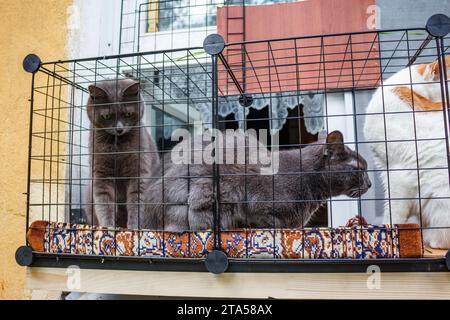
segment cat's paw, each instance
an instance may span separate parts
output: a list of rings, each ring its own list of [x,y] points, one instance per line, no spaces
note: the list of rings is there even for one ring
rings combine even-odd
[[[368,225],[368,224],[364,217],[360,215],[358,215],[354,217],[350,219],[349,219],[346,225],[346,227],[351,227],[364,226]]]
[[[138,227],[138,223],[132,223],[128,222],[127,225],[127,229],[133,230],[137,230],[139,229]]]

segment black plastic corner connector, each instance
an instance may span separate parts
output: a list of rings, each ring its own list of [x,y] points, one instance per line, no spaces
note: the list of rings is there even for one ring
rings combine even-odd
[[[430,35],[434,36],[435,37],[443,37],[450,33],[450,19],[447,15],[441,14],[435,14],[429,18],[426,24],[426,29]]]
[[[253,103],[253,99],[252,95],[243,93],[239,97],[239,102],[241,106],[246,107],[250,107]]]
[[[225,253],[219,250],[214,250],[208,254],[205,260],[205,265],[207,270],[212,273],[215,274],[220,274],[225,272],[228,268],[228,259]]]
[[[23,68],[26,72],[33,73],[37,72],[39,69],[41,65],[41,61],[39,57],[37,55],[33,54],[29,54],[24,58],[23,63]]]
[[[211,55],[216,55],[222,52],[225,46],[225,42],[222,36],[218,34],[210,34],[204,39],[203,46],[205,52]]]
[[[17,263],[21,266],[30,266],[33,262],[33,252],[31,248],[27,246],[21,246],[16,250],[15,257]]]

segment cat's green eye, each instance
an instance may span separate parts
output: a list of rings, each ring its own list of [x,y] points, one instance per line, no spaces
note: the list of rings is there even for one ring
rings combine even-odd
[[[123,114],[125,118],[129,118],[133,115],[129,112],[127,112]]]
[[[113,114],[109,113],[111,114],[107,114],[101,115],[101,116],[103,120],[111,120],[113,118]]]

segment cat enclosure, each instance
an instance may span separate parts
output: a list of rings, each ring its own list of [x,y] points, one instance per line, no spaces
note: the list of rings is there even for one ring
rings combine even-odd
[[[448,121],[449,99],[445,55],[449,47],[447,43],[450,21],[445,15],[431,17],[426,28],[359,32],[250,41],[225,42],[218,34],[206,36],[203,46],[42,63],[37,55],[27,55],[22,66],[32,77],[29,146],[29,162],[25,235],[27,245],[18,249],[16,257],[19,264],[37,267],[66,267],[72,265],[93,269],[161,270],[228,272],[366,272],[368,265],[378,265],[382,271],[449,271],[449,254],[426,246],[424,231],[450,229],[450,225],[426,226],[421,214],[423,207],[433,201],[450,201],[448,189],[437,196],[423,193],[426,173],[435,172],[449,183],[448,148]],[[94,225],[85,207],[92,204],[92,197],[86,197],[88,187],[95,181],[89,159],[100,155],[90,151],[91,133],[99,129],[92,126],[87,115],[88,86],[107,80],[117,80],[129,77],[139,82],[145,110],[139,127],[151,134],[157,145],[161,167],[152,177],[114,176],[108,178],[120,184],[123,179],[146,180],[148,184],[167,181],[166,169],[180,137],[175,135],[176,128],[197,136],[208,129],[254,131],[271,153],[298,150],[300,164],[302,152],[314,144],[327,144],[317,140],[321,131],[342,131],[345,145],[367,161],[367,168],[358,169],[368,173],[372,185],[366,193],[358,183],[356,196],[335,196],[333,190],[325,190],[328,196],[309,224],[293,228],[273,224],[268,228],[253,228],[250,224],[231,230],[221,228],[222,211],[225,206],[258,207],[258,202],[250,198],[247,181],[256,174],[248,169],[248,158],[242,166],[243,171],[238,173],[244,183],[233,186],[243,190],[244,197],[233,203],[223,200],[223,178],[230,174],[213,152],[212,174],[200,177],[209,181],[213,190],[210,214],[214,222],[212,229],[178,232],[163,229],[128,229],[124,226]],[[403,68],[434,63],[442,76],[437,81],[420,84],[409,78],[402,86],[411,89],[432,84],[438,86],[440,111],[414,108],[414,97],[410,90],[412,104],[411,111],[370,113],[366,108],[375,89],[389,90],[387,79]],[[281,197],[275,187],[281,176],[301,177],[309,172],[292,163],[292,170],[272,171],[264,177],[269,183],[260,187],[271,192],[266,202],[276,210],[278,203],[298,203],[319,201],[313,197],[306,199]],[[414,165],[378,167],[371,152],[375,144],[384,150],[402,147],[412,145],[415,151]],[[408,172],[419,192],[417,197],[399,197],[390,192],[397,172]],[[399,202],[413,200],[419,214],[417,221],[395,221],[390,214],[382,216]],[[408,138],[389,135],[386,124],[399,114],[407,118],[412,129]],[[436,135],[424,137],[423,123],[416,122],[416,116],[431,113],[440,119],[433,126],[441,126]],[[428,162],[420,157],[421,147],[433,142],[444,162]],[[383,124],[384,132],[379,139],[367,139],[363,125],[371,121]],[[160,205],[164,211],[174,205],[188,208],[196,203],[173,203],[165,201],[164,191]],[[188,174],[176,177],[185,180],[189,188],[199,177],[190,176],[188,163]],[[139,214],[152,214],[142,199],[139,203]],[[246,140],[237,149],[249,149]],[[120,151],[112,147],[109,153],[119,155]],[[328,167],[320,173],[331,174],[332,169]],[[202,154],[206,149],[200,148],[194,151]],[[149,152],[138,149],[135,153]]]

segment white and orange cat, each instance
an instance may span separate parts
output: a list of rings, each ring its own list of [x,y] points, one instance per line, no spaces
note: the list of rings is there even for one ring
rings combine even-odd
[[[384,185],[385,197],[384,223],[416,223],[422,225],[424,245],[436,248],[450,248],[450,194],[447,149],[445,138],[444,116],[440,82],[439,62],[435,61],[429,64],[418,64],[402,70],[393,75],[376,90],[368,106],[364,130],[365,137],[373,153],[374,158]],[[450,67],[450,57],[446,57],[446,65]]]

